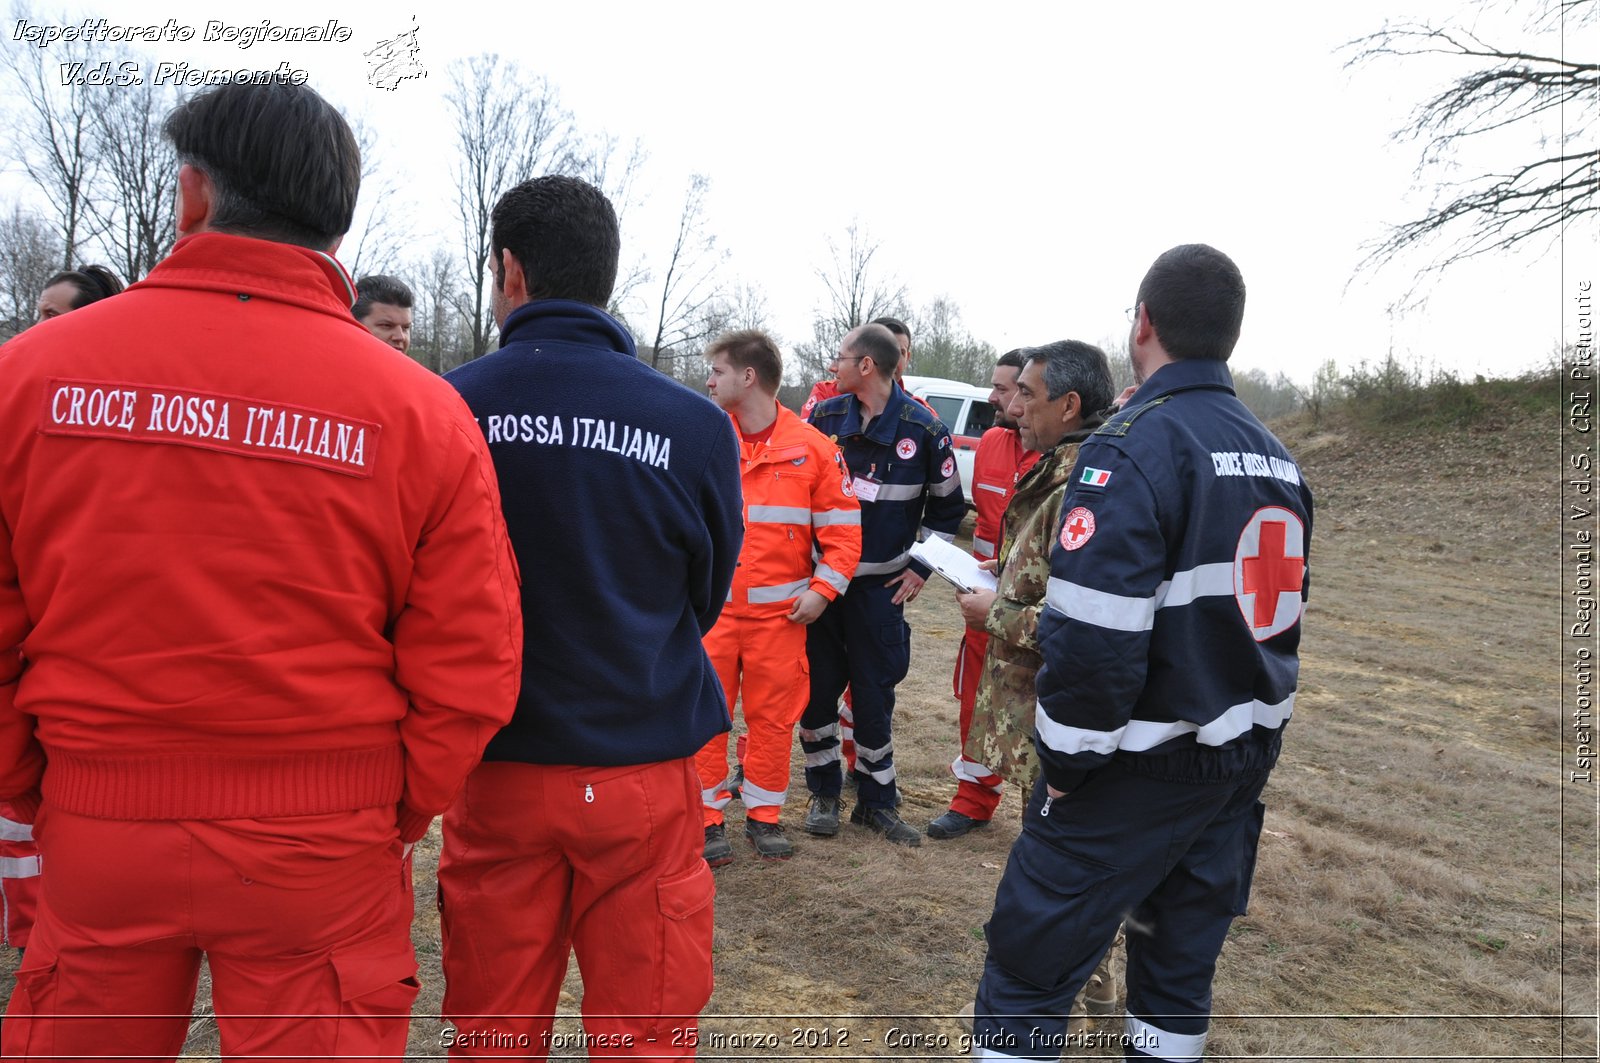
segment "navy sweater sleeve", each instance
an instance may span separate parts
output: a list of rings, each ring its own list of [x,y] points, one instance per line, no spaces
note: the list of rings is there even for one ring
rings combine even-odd
[[[700,505],[705,516],[708,535],[708,549],[695,560],[690,576],[694,609],[702,634],[710,631],[728,598],[744,535],[742,492],[740,481],[739,450],[730,421],[724,419],[721,431],[713,442],[700,487]]]

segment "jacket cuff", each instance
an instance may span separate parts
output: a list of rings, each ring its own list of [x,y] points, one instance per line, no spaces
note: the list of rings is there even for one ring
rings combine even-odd
[[[840,593],[836,587],[821,578],[813,578],[810,582],[808,589],[819,594],[831,603],[839,597]]]
[[[402,843],[414,843],[422,839],[426,834],[434,817],[431,815],[414,811],[401,802],[397,810],[397,822],[399,837]]]
[[[35,822],[42,800],[42,793],[40,789],[36,788],[10,798],[7,802],[17,818],[17,822],[31,825]]]
[[[915,573],[925,581],[930,577],[933,569],[921,562],[913,559],[908,562],[908,567]]]

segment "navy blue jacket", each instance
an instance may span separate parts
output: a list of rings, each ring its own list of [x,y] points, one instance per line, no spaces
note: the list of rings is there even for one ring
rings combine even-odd
[[[447,374],[479,420],[498,472],[505,517],[522,573],[525,646],[521,691],[514,717],[487,746],[485,760],[604,766],[648,763],[690,756],[731,724],[722,689],[701,645],[729,593],[743,535],[738,450],[730,420],[715,404],[635,360],[633,340],[619,323],[595,307],[564,300],[537,300],[513,310],[502,328],[501,349]]]
[[[1293,706],[1304,601],[1308,592],[1312,497],[1289,453],[1233,394],[1231,376],[1221,361],[1181,361],[1162,366],[1123,408],[1082,443],[1062,514],[1038,636],[1044,664],[1037,681],[1036,743],[1050,785],[1067,792],[1113,755],[1137,770],[1195,782],[1221,781],[1271,766]]]
[[[808,420],[823,433],[835,439],[854,478],[875,480],[881,484],[875,502],[861,496],[862,554],[853,579],[891,576],[909,566],[925,580],[931,571],[922,563],[909,560],[908,551],[924,532],[952,540],[966,512],[949,433],[933,413],[895,386],[883,411],[862,431],[860,401],[847,393],[826,400],[815,406]]]

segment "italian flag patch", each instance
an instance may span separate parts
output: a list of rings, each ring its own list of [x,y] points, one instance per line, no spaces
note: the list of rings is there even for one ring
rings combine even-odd
[[[1108,483],[1111,475],[1111,471],[1088,467],[1084,468],[1079,483],[1090,486],[1103,487]]]

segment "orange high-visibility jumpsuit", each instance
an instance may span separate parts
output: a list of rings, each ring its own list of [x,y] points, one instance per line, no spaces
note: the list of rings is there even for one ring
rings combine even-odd
[[[861,542],[859,505],[849,487],[849,473],[833,442],[782,406],[766,443],[740,442],[746,533],[728,604],[703,642],[722,683],[731,710],[740,695],[749,732],[741,797],[750,819],[776,824],[787,793],[793,730],[807,703],[809,692],[805,626],[786,619],[801,594],[812,589],[831,601],[845,590],[860,558]],[[719,824],[732,793],[726,788],[728,734],[713,737],[696,757],[706,825]]]

